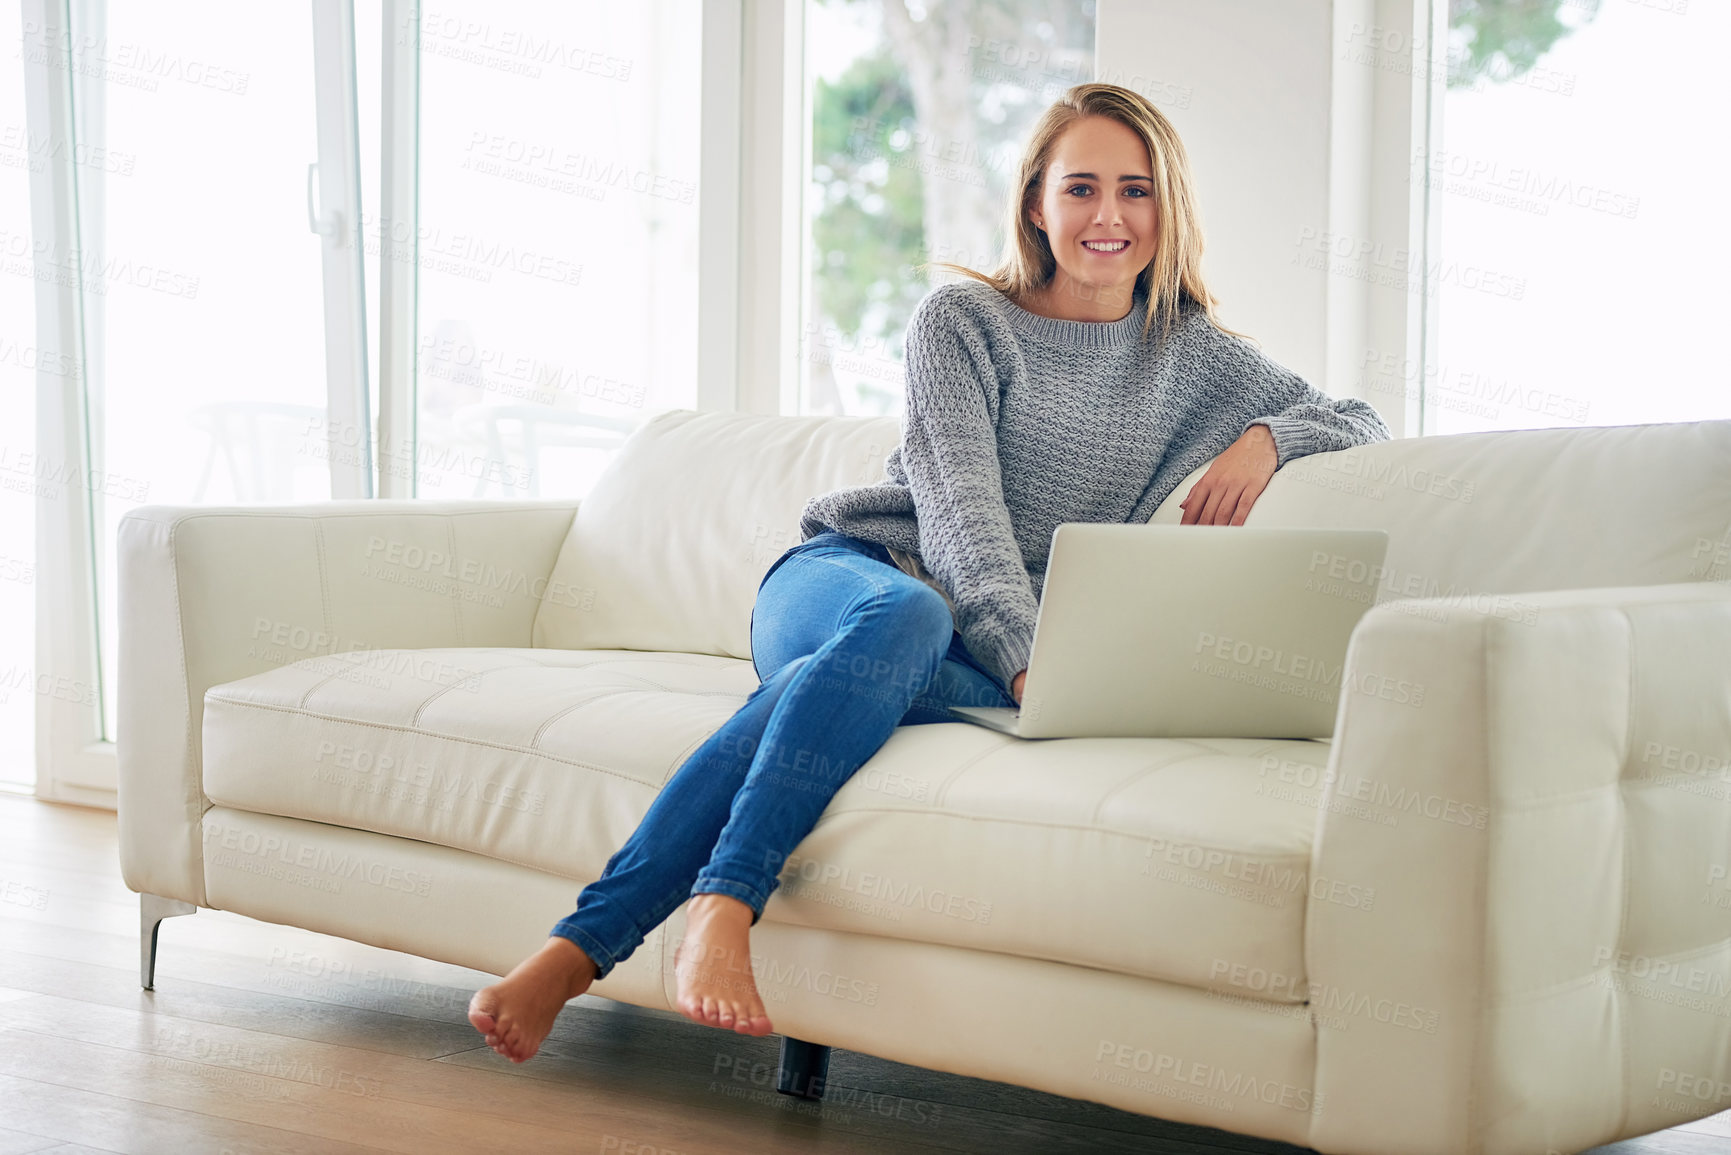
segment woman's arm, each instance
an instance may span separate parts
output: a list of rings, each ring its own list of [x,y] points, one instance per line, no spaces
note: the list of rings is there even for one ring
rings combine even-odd
[[[906,395],[901,460],[916,509],[923,565],[949,590],[956,608],[957,626],[970,653],[1007,686],[1027,664],[1039,606],[1005,504],[997,445],[997,374],[990,362],[988,342],[980,324],[953,295],[939,290],[925,298],[910,321],[905,344]]]
[[[1240,525],[1276,470],[1292,460],[1317,452],[1330,452],[1391,438],[1387,425],[1373,407],[1358,398],[1333,399],[1244,340],[1202,324],[1219,345],[1218,356],[1209,359],[1220,380],[1236,388],[1250,387],[1253,416],[1243,421],[1237,440],[1219,456],[1180,504],[1185,511],[1181,524]]]

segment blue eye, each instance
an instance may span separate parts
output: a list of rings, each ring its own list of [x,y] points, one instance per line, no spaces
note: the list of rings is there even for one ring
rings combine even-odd
[[[1149,191],[1141,186],[1137,185],[1132,185],[1125,191],[1128,193],[1133,192],[1139,197],[1145,197],[1150,195]]]

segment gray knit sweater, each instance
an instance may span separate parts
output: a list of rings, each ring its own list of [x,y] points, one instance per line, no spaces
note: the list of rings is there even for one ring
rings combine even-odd
[[[957,629],[969,651],[1007,687],[1028,662],[1053,531],[1062,522],[1143,523],[1188,474],[1226,449],[1252,424],[1265,424],[1275,438],[1279,467],[1298,457],[1388,439],[1391,433],[1376,411],[1360,399],[1333,400],[1244,340],[1220,331],[1191,303],[1160,346],[1158,323],[1145,341],[1141,334],[1147,301],[1139,292],[1127,317],[1113,323],[1049,319],[1018,307],[996,289],[971,279],[936,287],[918,306],[906,330],[903,441],[885,459],[886,479],[874,485],[839,489],[810,499],[801,513],[801,541],[829,528],[915,556],[949,595]]]

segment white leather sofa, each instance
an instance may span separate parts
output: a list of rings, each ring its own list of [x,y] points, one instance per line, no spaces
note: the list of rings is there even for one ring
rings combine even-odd
[[[1392,535],[1379,595],[1349,646],[1334,741],[1078,739],[1025,743],[966,723],[902,727],[841,791],[788,867],[753,936],[759,980],[778,1034],[1345,1154],[1569,1152],[1731,1109],[1731,421],[1530,431],[1405,440],[1299,460],[1275,475],[1250,524],[1382,527]],[[683,760],[756,686],[747,628],[759,578],[789,544],[808,495],[877,479],[900,432],[895,418],[771,418],[672,410],[644,425],[584,502],[339,502],[301,507],[140,508],[120,525],[120,817],[124,878],[142,897],[145,986],[161,917],[208,906],[501,974],[545,940]],[[594,993],[667,1009],[683,907]],[[1157,512],[1169,523],[1197,471]]]

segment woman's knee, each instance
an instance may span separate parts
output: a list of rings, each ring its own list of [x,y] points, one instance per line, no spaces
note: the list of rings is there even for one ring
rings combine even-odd
[[[939,661],[947,653],[954,628],[953,619],[948,604],[941,594],[925,583],[912,578],[891,582],[879,596],[881,608],[915,639],[933,649]]]

